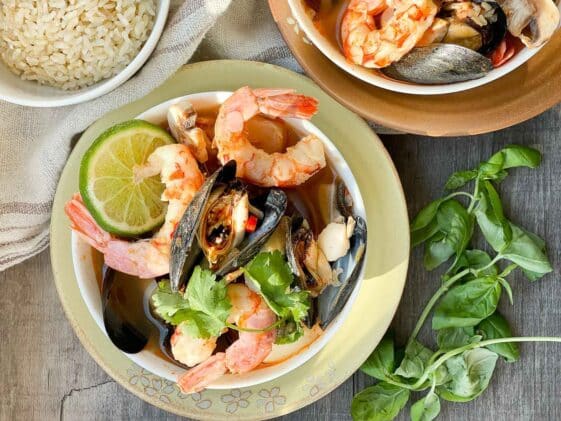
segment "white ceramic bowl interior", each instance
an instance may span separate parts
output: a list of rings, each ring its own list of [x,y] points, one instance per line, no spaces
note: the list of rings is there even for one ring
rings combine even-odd
[[[221,389],[246,387],[272,380],[302,365],[322,349],[340,327],[349,313],[358,293],[363,276],[363,271],[351,296],[342,311],[319,338],[298,354],[278,364],[255,370],[249,373],[237,375],[227,375],[211,384],[208,388]],[[90,246],[73,233],[72,238],[72,245],[73,263],[80,291],[90,313],[101,330],[106,334],[103,322],[100,292],[93,266]],[[363,201],[355,179],[349,167],[340,153],[331,141],[315,126],[309,121],[297,119],[287,119],[286,121],[299,132],[316,134],[322,141],[329,161],[348,188],[353,200],[355,214],[367,220]],[[231,92],[209,92],[189,95],[170,100],[156,106],[141,114],[137,118],[157,123],[165,120],[168,108],[172,104],[180,100],[187,99],[194,105],[195,109],[204,109],[221,103],[230,96]],[[171,381],[175,381],[184,370],[149,351],[142,351],[136,354],[125,354],[134,362],[145,369]]]
[[[147,60],[155,48],[163,30],[169,10],[170,0],[156,0],[157,5],[154,26],[145,43],[134,59],[120,72],[111,78],[105,79],[91,86],[77,90],[67,91],[61,89],[40,84],[34,81],[24,81],[10,71],[0,58],[0,99],[20,105],[38,107],[55,107],[76,104],[91,100],[107,93],[121,85],[136,73]]]
[[[393,91],[403,93],[421,95],[428,95],[447,94],[471,89],[491,82],[507,74],[522,65],[537,53],[541,48],[532,49],[524,48],[510,60],[498,69],[494,69],[482,78],[474,80],[452,84],[430,85],[423,85],[399,81],[388,77],[376,70],[370,70],[347,61],[342,52],[320,33],[314,25],[306,10],[305,0],[287,0],[294,18],[310,40],[322,53],[342,69],[369,84]]]

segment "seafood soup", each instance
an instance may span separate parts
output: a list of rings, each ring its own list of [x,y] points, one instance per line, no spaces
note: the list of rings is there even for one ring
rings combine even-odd
[[[549,41],[559,24],[559,8],[552,0],[445,0],[441,1],[425,0],[420,1],[336,0],[302,0],[317,31],[333,46],[343,54],[348,63],[376,71],[390,78],[425,85],[450,84],[482,78],[510,61],[523,49],[535,50]]]
[[[138,364],[177,383],[185,394],[207,388],[242,387],[266,381],[296,368],[320,350],[343,321],[356,296],[362,275],[366,243],[366,226],[363,203],[351,172],[334,145],[308,121],[318,108],[317,100],[288,91],[243,88],[233,93],[196,94],[163,103],[140,115],[137,120],[113,127],[96,140],[82,161],[80,194],[76,194],[64,208],[73,227],[74,257],[80,288],[92,315],[117,347]],[[124,177],[134,188],[121,183],[119,188],[134,192],[125,197],[129,213],[123,216],[121,207],[115,211],[110,200],[100,204],[109,189],[105,182],[118,177],[104,173],[106,166],[99,157],[107,143],[113,149],[107,156],[114,157],[122,149],[135,156],[135,163],[119,162],[131,168],[131,176]],[[132,211],[136,202],[149,205],[149,220],[158,220],[147,231],[138,234],[137,226],[147,226],[142,208]],[[154,188],[165,203],[160,216],[153,215],[161,208],[147,188]],[[97,281],[95,286],[84,281],[93,272]],[[133,195],[145,194],[146,201]],[[136,151],[139,142],[148,143]],[[117,219],[122,215],[127,225]],[[101,303],[91,297],[101,297]]]

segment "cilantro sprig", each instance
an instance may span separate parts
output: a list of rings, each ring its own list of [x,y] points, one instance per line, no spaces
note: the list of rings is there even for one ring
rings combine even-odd
[[[250,283],[262,296],[272,310],[279,318],[279,327],[277,333],[276,344],[293,343],[303,335],[303,322],[310,307],[310,297],[308,291],[295,291],[290,289],[293,282],[293,275],[283,255],[278,251],[271,252],[263,252],[258,254],[245,268],[246,281]]]
[[[256,333],[277,329],[277,343],[292,343],[303,335],[303,321],[307,314],[310,304],[309,293],[302,291],[291,291],[293,277],[289,267],[282,254],[277,251],[272,253],[264,252],[257,255],[244,269],[246,279],[263,298],[271,309],[278,317],[277,322],[263,329],[251,329],[233,325],[227,321],[232,305],[227,293],[227,284],[225,280],[217,281],[216,276],[210,271],[197,266],[192,273],[184,293],[172,291],[169,281],[161,281],[152,296],[152,302],[156,313],[165,321],[181,329],[190,336],[205,339],[222,334],[225,328]]]
[[[227,294],[226,284],[224,280],[216,281],[216,277],[210,270],[204,270],[197,266],[194,270],[183,294],[172,292],[169,281],[163,281],[158,284],[158,288],[152,296],[155,311],[162,319],[175,326],[180,326],[183,331],[191,336],[206,339],[213,336],[219,336],[224,328],[228,327],[227,320],[231,308],[231,304]]]

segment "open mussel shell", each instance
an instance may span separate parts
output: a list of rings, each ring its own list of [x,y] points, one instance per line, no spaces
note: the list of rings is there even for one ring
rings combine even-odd
[[[480,32],[482,39],[482,45],[478,52],[484,55],[491,53],[501,42],[505,37],[507,30],[507,18],[504,11],[502,9],[497,3],[493,2],[487,2],[493,9],[496,20],[481,27],[471,24]]]
[[[142,294],[129,294],[119,286],[124,286],[128,282],[134,282],[139,281],[133,277],[118,272],[104,265],[103,271],[102,292],[102,310],[105,329],[108,336],[115,346],[126,353],[133,354],[142,351],[148,342],[150,334],[150,329],[145,320],[142,302]]]
[[[278,226],[286,210],[288,202],[286,194],[281,190],[273,188],[269,190],[262,210],[263,217],[257,229],[243,240],[239,246],[231,250],[229,254],[224,258],[215,272],[219,276],[223,276],[249,263],[254,256],[258,253]]]
[[[172,290],[177,291],[182,287],[188,275],[200,259],[203,248],[207,259],[212,256],[209,266],[219,276],[223,276],[248,263],[259,251],[275,230],[287,208],[287,196],[282,190],[276,189],[269,190],[261,210],[262,218],[256,230],[249,235],[245,235],[245,221],[240,239],[234,239],[237,224],[234,220],[237,205],[232,205],[232,212],[226,212],[233,221],[223,221],[230,229],[226,230],[227,246],[222,249],[216,248],[212,251],[208,242],[206,226],[207,218],[211,217],[208,204],[217,188],[225,194],[226,202],[245,204],[247,217],[247,210],[249,203],[241,181],[236,178],[236,161],[230,161],[208,178],[190,204],[177,227],[172,241],[170,265],[170,281]],[[243,198],[234,198],[237,193]],[[223,202],[216,201],[221,207]],[[216,210],[214,206],[209,207]]]
[[[476,79],[483,77],[493,69],[491,61],[481,54],[468,48],[453,44],[433,44],[428,46],[415,48],[400,60],[381,70],[384,74],[395,79],[421,84],[445,84],[461,82]]]
[[[302,262],[302,258],[301,254],[305,252],[304,248],[306,247],[308,242],[313,238],[313,234],[306,220],[300,215],[294,215],[292,219],[286,235],[285,252],[287,260],[292,272],[295,277],[298,284],[298,290],[308,291],[310,284],[314,284],[315,280],[312,276],[306,269]],[[317,319],[317,305],[315,297],[312,297],[310,306],[305,321],[307,327],[310,328],[314,325]]]
[[[200,257],[202,251],[197,238],[197,234],[200,222],[206,208],[206,204],[213,189],[217,183],[229,182],[235,178],[236,170],[236,165],[235,161],[230,161],[208,177],[187,208],[175,231],[172,241],[171,247],[170,270],[170,283],[173,291],[177,292],[183,284],[185,277],[193,268]]]
[[[355,287],[361,274],[364,263],[365,257],[367,238],[367,230],[366,223],[362,217],[354,217],[356,223],[352,237],[350,239],[350,248],[349,253],[336,261],[333,265],[335,273],[338,273],[338,282],[326,287],[317,299],[317,309],[320,322],[320,326],[324,329],[330,324],[341,311],[347,302]]]

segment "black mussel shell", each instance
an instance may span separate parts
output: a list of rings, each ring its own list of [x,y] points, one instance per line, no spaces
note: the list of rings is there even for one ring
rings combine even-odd
[[[116,347],[126,353],[133,354],[142,351],[148,342],[150,334],[150,330],[142,321],[144,318],[142,302],[135,302],[141,297],[129,297],[123,301],[122,293],[115,288],[117,276],[128,276],[120,273],[104,265],[103,271],[102,294],[102,310],[105,329],[110,339]],[[126,279],[126,281],[135,281],[135,279]],[[135,315],[134,312],[141,312]]]
[[[482,45],[478,52],[483,55],[487,55],[497,48],[497,47],[505,37],[507,30],[507,19],[505,13],[497,3],[493,2],[487,2],[493,8],[496,16],[496,21],[488,24],[482,27],[469,20],[468,19],[468,24],[478,31],[479,31],[482,37]]]
[[[209,197],[215,185],[218,183],[228,182],[235,179],[236,169],[236,161],[230,161],[217,170],[208,178],[192,200],[181,219],[175,231],[172,241],[171,247],[170,270],[170,282],[172,291],[176,292],[183,286],[186,276],[193,269],[200,257],[202,252],[197,237],[198,227]]]
[[[350,252],[336,261],[333,266],[336,271],[340,268],[339,283],[335,285],[328,285],[318,297],[318,310],[320,322],[320,326],[324,329],[330,324],[341,311],[347,302],[355,287],[364,264],[365,259],[367,236],[367,231],[366,222],[360,217],[354,217],[356,224],[353,234],[350,240]]]
[[[246,237],[237,248],[234,249],[224,258],[215,272],[219,276],[223,276],[247,264],[256,255],[276,229],[280,222],[286,210],[288,201],[286,194],[280,189],[273,188],[269,190],[262,210],[264,215],[263,219],[257,229]]]

